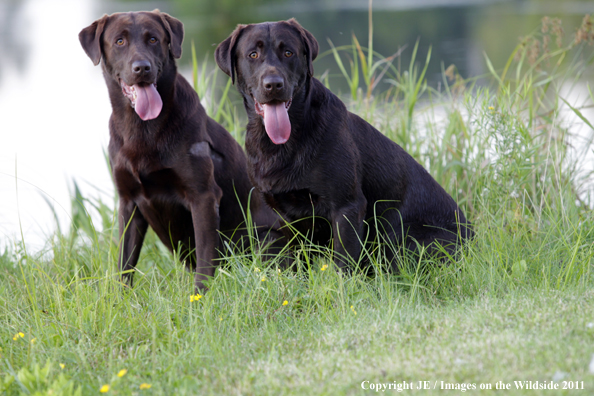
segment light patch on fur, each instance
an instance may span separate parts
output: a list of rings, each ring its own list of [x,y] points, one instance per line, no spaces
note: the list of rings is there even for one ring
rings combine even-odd
[[[200,142],[192,145],[189,151],[192,155],[199,157],[209,157],[211,156],[211,152],[210,145],[206,142]]]
[[[220,163],[224,160],[222,154],[213,149],[208,142],[199,142],[191,146],[189,153],[197,157],[206,158],[210,157],[215,163]]]

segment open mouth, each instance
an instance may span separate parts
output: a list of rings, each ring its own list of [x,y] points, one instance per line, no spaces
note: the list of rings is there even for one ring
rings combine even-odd
[[[263,118],[266,132],[273,143],[279,145],[287,142],[291,133],[291,126],[288,111],[292,102],[292,98],[285,102],[280,101],[263,104],[260,103],[254,98],[256,113]]]
[[[139,117],[144,121],[151,120],[158,117],[162,109],[163,103],[157,89],[156,83],[143,83],[130,86],[120,79],[120,83],[124,96],[128,98]]]
[[[264,105],[260,104],[254,97],[255,107],[255,109],[257,114],[263,117],[265,116],[264,111],[264,106],[276,106],[282,104],[284,104],[287,113],[292,103],[292,97],[289,101],[283,102],[277,102],[276,104],[270,103]]]

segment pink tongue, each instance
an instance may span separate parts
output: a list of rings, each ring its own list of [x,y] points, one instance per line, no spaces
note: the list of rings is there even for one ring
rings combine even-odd
[[[264,110],[264,119],[266,132],[274,144],[284,144],[289,139],[291,131],[291,126],[287,110],[284,102],[277,104],[266,104],[262,105]]]
[[[157,118],[162,109],[163,102],[154,84],[149,84],[144,86],[134,85],[134,88],[137,94],[137,98],[135,104],[135,110],[141,119],[145,121]]]

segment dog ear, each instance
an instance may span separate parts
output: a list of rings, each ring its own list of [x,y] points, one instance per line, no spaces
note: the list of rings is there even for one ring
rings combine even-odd
[[[313,35],[299,24],[295,18],[290,18],[287,22],[298,31],[301,36],[304,45],[306,50],[306,54],[308,62],[308,72],[311,77],[314,73],[313,62],[316,58],[318,54],[319,48],[318,42]]]
[[[182,52],[182,44],[184,36],[184,30],[183,23],[179,20],[171,16],[166,13],[160,12],[157,8],[152,12],[159,14],[163,25],[167,31],[170,37],[170,50],[172,55],[177,59],[181,58]]]
[[[218,45],[215,51],[215,60],[221,70],[231,77],[233,85],[235,81],[235,57],[234,53],[236,45],[241,34],[247,26],[239,24],[229,37]]]
[[[98,65],[102,57],[101,38],[104,28],[104,27],[109,17],[107,14],[95,21],[89,26],[83,29],[79,34],[79,40],[84,50],[91,60],[93,61],[94,65]]]

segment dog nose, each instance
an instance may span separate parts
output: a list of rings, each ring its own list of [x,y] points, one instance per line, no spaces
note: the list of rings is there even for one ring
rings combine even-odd
[[[146,73],[150,72],[151,68],[151,63],[145,60],[141,60],[139,61],[134,61],[132,64],[132,69],[135,74],[139,74]]]
[[[284,82],[283,78],[277,75],[267,75],[269,76],[265,76],[263,80],[263,84],[265,89],[268,93],[274,93],[274,92],[282,90],[284,86]]]

